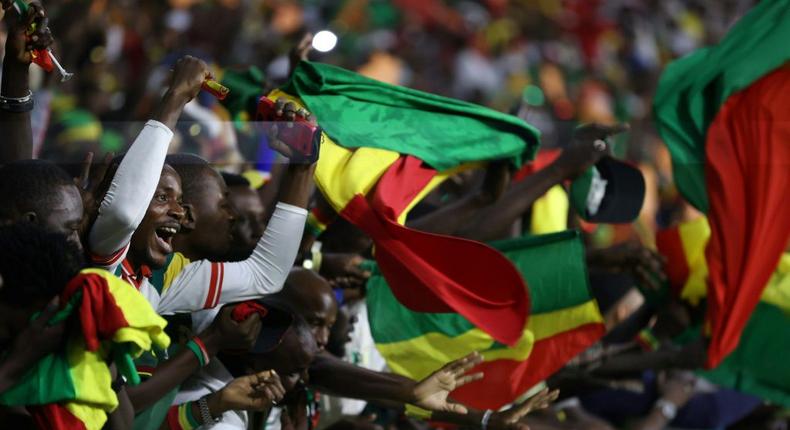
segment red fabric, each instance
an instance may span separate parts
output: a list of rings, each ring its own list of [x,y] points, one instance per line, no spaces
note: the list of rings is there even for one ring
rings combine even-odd
[[[61,303],[67,303],[73,295],[80,291],[82,292],[81,300],[76,311],[79,316],[87,351],[96,351],[99,347],[100,341],[110,339],[117,330],[128,325],[122,310],[117,304],[109,289],[105,279],[99,275],[93,274],[79,274],[68,283],[61,296]]]
[[[790,239],[790,199],[787,194],[790,186],[790,110],[787,103],[790,98],[790,68],[782,67],[765,76],[746,89],[730,97],[719,111],[707,132],[706,145],[706,185],[710,202],[709,217],[711,236],[706,252],[709,274],[707,315],[711,336],[708,352],[707,367],[713,368],[737,347],[741,333]]]
[[[559,149],[548,149],[546,150],[540,150],[536,155],[535,159],[529,163],[526,164],[513,175],[513,182],[517,182],[522,180],[547,166],[552,163],[561,155],[562,151]]]
[[[535,342],[531,353],[526,361],[519,361],[503,359],[483,362],[469,372],[483,372],[485,376],[483,380],[472,382],[461,387],[451,393],[451,398],[476,409],[491,409],[496,410],[509,403],[539,382],[546,379],[560,369],[571,359],[599,340],[606,333],[603,324],[593,323]]]
[[[690,270],[688,266],[688,261],[684,251],[682,239],[680,236],[678,227],[658,231],[656,237],[656,243],[659,253],[666,257],[665,271],[669,280],[671,289],[676,296],[679,297],[690,274]]]
[[[231,314],[232,319],[237,322],[241,322],[245,320],[250,316],[256,313],[260,315],[262,318],[266,316],[268,312],[266,308],[259,303],[254,301],[246,301],[248,302],[243,302],[235,306]]]
[[[46,49],[42,49],[34,51],[35,59],[34,57],[33,62],[47,72],[52,72],[54,69],[54,64]]]
[[[57,404],[44,404],[46,405],[27,406],[27,408],[33,418],[37,428],[41,430],[86,430],[84,423],[66,409],[63,405]]]
[[[520,339],[529,312],[529,299],[523,279],[512,263],[499,252],[484,244],[464,239],[427,233],[407,228],[395,222],[397,215],[430,181],[436,173],[433,169],[427,168],[416,158],[406,156],[397,161],[381,178],[369,202],[361,195],[356,196],[340,214],[360,228],[373,239],[376,246],[375,257],[382,272],[399,302],[410,309],[419,312],[452,312],[459,313],[501,343],[513,345]]]

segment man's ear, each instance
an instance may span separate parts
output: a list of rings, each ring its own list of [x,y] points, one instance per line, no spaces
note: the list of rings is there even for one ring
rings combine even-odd
[[[182,206],[185,212],[185,216],[181,222],[182,229],[186,230],[186,232],[192,232],[195,228],[196,222],[194,214],[194,210],[192,205],[184,203]]]

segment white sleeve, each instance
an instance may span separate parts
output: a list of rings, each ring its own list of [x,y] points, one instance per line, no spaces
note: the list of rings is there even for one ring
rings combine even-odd
[[[208,309],[227,303],[257,299],[280,291],[295,261],[302,236],[307,214],[305,209],[279,202],[263,235],[251,256],[246,261],[230,263],[213,262],[202,260],[188,264],[173,281],[170,287],[164,291],[157,311],[162,315]]]
[[[127,245],[132,235],[142,220],[152,199],[159,181],[164,162],[173,133],[166,125],[151,119],[139,134],[121,162],[106,194],[100,205],[97,218],[89,233],[89,242],[90,250],[96,264],[109,265],[110,261],[118,258]]]

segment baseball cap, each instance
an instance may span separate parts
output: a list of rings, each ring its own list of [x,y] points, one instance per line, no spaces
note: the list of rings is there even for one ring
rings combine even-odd
[[[630,223],[637,218],[641,210],[645,195],[645,182],[642,174],[637,168],[607,155],[572,183],[570,190],[570,199],[575,210],[586,221],[597,223]]]

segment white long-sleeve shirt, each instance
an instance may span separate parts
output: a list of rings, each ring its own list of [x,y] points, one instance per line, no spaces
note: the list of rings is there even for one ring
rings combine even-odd
[[[256,299],[281,290],[297,255],[307,215],[306,209],[279,202],[276,207],[267,228],[252,254],[247,260],[240,262],[213,262],[206,260],[190,261],[180,253],[170,255],[165,267],[146,276],[136,273],[127,260],[107,268],[138,288],[160,315],[194,312],[203,309],[209,309],[228,303]]]
[[[141,222],[155,193],[173,133],[166,125],[154,120],[149,120],[124,156],[98,209],[98,216],[89,233],[88,243],[94,264],[109,266],[119,263],[124,257],[131,237]]]

